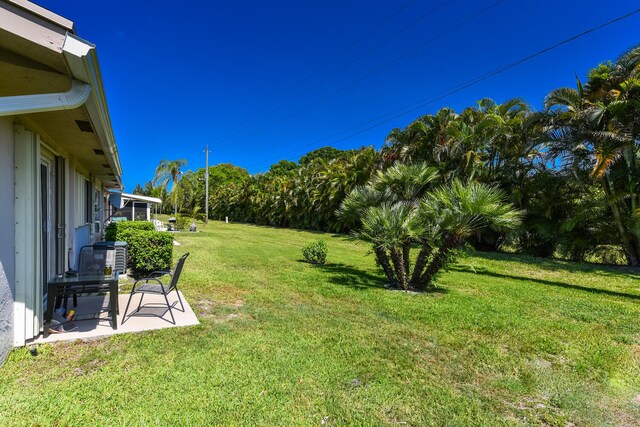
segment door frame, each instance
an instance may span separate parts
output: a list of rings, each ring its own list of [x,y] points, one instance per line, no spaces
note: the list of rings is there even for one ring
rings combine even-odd
[[[41,141],[40,148],[40,166],[46,168],[47,183],[40,182],[40,192],[39,196],[41,208],[41,223],[42,257],[41,261],[42,267],[42,288],[39,293],[43,298],[42,303],[44,308],[47,283],[50,278],[65,271],[66,250],[65,203],[65,189],[64,158]],[[46,199],[43,199],[43,189],[47,192]],[[42,171],[40,176],[42,180]]]

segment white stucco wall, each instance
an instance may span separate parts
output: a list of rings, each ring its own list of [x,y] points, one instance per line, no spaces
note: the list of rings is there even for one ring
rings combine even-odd
[[[13,346],[13,310],[15,274],[14,269],[15,265],[14,252],[15,245],[14,238],[14,155],[14,136],[13,119],[5,117],[0,117],[0,229],[0,364],[4,360],[8,352]]]

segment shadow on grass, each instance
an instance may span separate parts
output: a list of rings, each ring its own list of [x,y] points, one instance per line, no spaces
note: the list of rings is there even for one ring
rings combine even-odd
[[[331,264],[319,265],[314,266],[328,273],[328,280],[332,283],[357,289],[378,288],[384,288],[385,283],[386,281],[382,277],[342,263],[329,263]]]
[[[578,272],[608,276],[626,274],[640,278],[640,268],[618,265],[599,264],[558,259],[535,257],[523,254],[512,254],[496,252],[470,251],[468,255],[475,255],[484,258],[501,261],[511,261],[524,262],[528,264],[532,264],[551,271],[559,271]]]
[[[352,266],[341,263],[330,263],[332,264],[318,265],[315,267],[321,269],[328,274],[328,282],[361,290],[369,288],[385,289],[387,281],[382,274],[378,275],[367,272]],[[445,289],[441,288],[433,288],[422,293],[427,294],[443,294],[449,292]],[[301,260],[299,262],[305,262]]]
[[[541,279],[511,275],[487,271],[477,270],[455,266],[448,268],[452,271],[475,274],[520,281],[534,282],[540,284],[568,289],[578,290],[596,294],[601,294],[611,296],[640,300],[640,295],[637,295],[597,288],[593,288],[579,285]]]

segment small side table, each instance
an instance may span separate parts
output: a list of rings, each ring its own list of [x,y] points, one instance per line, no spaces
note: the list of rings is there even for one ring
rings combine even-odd
[[[118,298],[118,272],[114,271],[111,276],[97,275],[82,275],[72,276],[58,275],[48,281],[47,308],[45,313],[44,330],[43,334],[45,338],[48,336],[54,309],[55,302],[58,297],[67,297],[74,294],[91,293],[100,293],[109,292],[112,329],[117,330]]]

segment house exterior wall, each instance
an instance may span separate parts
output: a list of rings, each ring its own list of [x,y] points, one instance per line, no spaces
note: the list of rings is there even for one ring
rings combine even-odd
[[[0,365],[12,346],[22,346],[38,335],[42,329],[43,305],[47,279],[66,270],[66,253],[72,254],[84,242],[91,243],[100,238],[104,212],[101,202],[107,188],[122,188],[120,165],[102,84],[95,46],[74,35],[73,23],[25,0],[0,0],[0,97],[55,93],[66,90],[69,83],[84,82],[92,87],[83,105],[70,109],[62,108],[36,114],[38,105],[25,109],[17,99],[9,99],[0,117],[0,242]],[[85,132],[76,126],[81,121],[89,121],[94,132]]]
[[[15,125],[15,117],[0,118],[0,152],[9,154],[0,157],[0,198],[14,203],[0,203],[0,284],[0,364],[12,346],[21,346],[39,334],[42,326],[43,307],[41,282],[48,272],[42,271],[42,223],[40,195],[40,171],[41,153],[44,149],[39,135],[23,125]],[[51,140],[48,146],[52,153],[65,159],[65,177],[64,194],[58,195],[64,206],[64,220],[67,232],[63,246],[71,251],[73,264],[81,245],[94,243],[101,235],[92,231],[96,221],[101,221],[100,201],[104,196],[104,189],[99,181],[86,178],[84,169],[72,156],[58,151],[55,143]],[[52,222],[51,227],[56,228]]]
[[[14,198],[14,132],[12,119],[8,117],[0,117],[0,153],[4,153],[0,158],[0,196],[5,203],[0,203],[0,239],[1,243],[0,248],[0,364],[13,345],[13,306],[15,289],[14,284],[15,273],[14,268],[15,264],[14,243],[14,210],[12,202]]]

